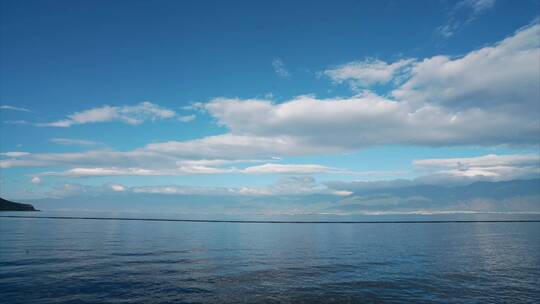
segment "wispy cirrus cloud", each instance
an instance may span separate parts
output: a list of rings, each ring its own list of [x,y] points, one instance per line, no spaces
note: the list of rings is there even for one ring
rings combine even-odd
[[[360,61],[353,61],[324,71],[323,74],[325,75],[337,83],[347,82],[352,89],[358,91],[363,88],[378,84],[385,84],[396,79],[400,75],[407,72],[409,68],[414,61],[414,59],[402,59],[392,63],[388,63],[381,60],[371,59],[372,58]]]
[[[20,157],[22,157],[27,156],[32,154],[28,152],[16,151],[12,151],[14,152],[4,152],[0,153],[0,156],[11,157],[15,158]]]
[[[35,126],[46,127],[70,127],[74,125],[93,123],[116,121],[133,125],[137,125],[147,121],[153,121],[161,119],[166,119],[175,117],[177,113],[170,109],[165,108],[150,102],[145,101],[133,106],[104,106],[70,114],[64,119],[46,123],[36,123]]]
[[[272,62],[272,65],[276,74],[277,75],[282,78],[286,78],[290,76],[290,74],[283,61],[279,58],[275,58]]]
[[[492,9],[495,4],[496,0],[463,0],[456,3],[449,11],[445,23],[438,27],[436,31],[439,35],[445,38],[450,38],[463,27],[473,21],[488,10]]]
[[[19,125],[31,125],[33,124],[25,120],[7,120],[2,122],[6,124]]]
[[[64,145],[70,145],[87,146],[91,146],[102,145],[102,143],[94,141],[81,139],[67,138],[51,138],[50,141],[57,144]]]
[[[368,171],[364,172],[332,167],[324,166],[316,164],[281,164],[269,163],[242,168],[238,168],[233,166],[214,166],[202,165],[195,161],[176,161],[176,167],[163,168],[155,167],[76,167],[63,171],[35,173],[35,176],[52,176],[75,177],[93,177],[116,176],[179,176],[183,175],[212,174],[280,174],[284,175],[291,174],[298,175],[321,174],[335,174],[367,176],[377,176],[389,174],[389,172]],[[391,173],[396,175],[396,172]]]
[[[90,177],[117,176],[170,176],[212,174],[271,174],[286,175],[332,174],[362,176],[379,176],[398,175],[404,173],[395,171],[360,171],[314,164],[296,164],[278,163],[282,161],[276,158],[264,159],[198,159],[188,155],[174,155],[141,149],[136,151],[124,152],[105,150],[97,150],[73,153],[44,153],[12,152],[3,153],[4,158],[0,158],[0,168],[27,167],[45,168],[50,167],[63,167],[68,169],[61,171],[47,171],[34,174],[34,176]]]
[[[178,116],[177,119],[178,121],[185,122],[190,122],[195,120],[196,119],[196,115],[185,115],[183,116]]]
[[[456,168],[481,167],[489,167],[508,166],[515,165],[540,167],[540,155],[528,154],[516,154],[504,155],[490,154],[481,156],[464,158],[451,158],[431,159],[415,160],[414,165],[419,167],[428,168]]]
[[[0,105],[0,110],[8,110],[24,112],[30,112],[32,111],[26,108],[20,107],[19,107],[8,105]]]

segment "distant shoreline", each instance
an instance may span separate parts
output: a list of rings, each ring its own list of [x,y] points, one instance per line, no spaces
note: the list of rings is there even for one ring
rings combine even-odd
[[[29,204],[18,203],[0,198],[0,212],[3,211],[41,211],[34,208],[33,205]]]
[[[110,220],[133,221],[175,222],[211,223],[241,223],[252,224],[429,224],[452,223],[540,223],[540,220],[436,220],[414,221],[295,221],[253,220],[215,220],[193,219],[170,219],[148,218],[137,218],[115,217],[85,217],[63,216],[34,216],[12,215],[0,215],[0,218],[12,218],[35,219],[49,219],[72,220]]]

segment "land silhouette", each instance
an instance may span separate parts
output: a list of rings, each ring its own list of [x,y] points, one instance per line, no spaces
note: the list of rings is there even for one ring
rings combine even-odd
[[[33,205],[18,203],[14,202],[0,198],[0,211],[40,211],[36,209],[32,206]]]

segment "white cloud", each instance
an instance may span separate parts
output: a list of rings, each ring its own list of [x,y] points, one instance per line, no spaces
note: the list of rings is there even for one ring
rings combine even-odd
[[[403,59],[393,63],[389,64],[383,61],[376,59],[366,59],[368,60],[350,62],[334,68],[330,69],[324,71],[324,74],[330,78],[335,82],[339,83],[346,82],[355,90],[356,90],[376,84],[384,84],[390,82],[400,75],[406,72],[410,66],[415,61],[412,59]]]
[[[539,136],[539,117],[519,118],[513,113],[508,113],[474,108],[458,111],[431,104],[414,105],[408,102],[398,102],[371,94],[365,94],[348,98],[338,99],[321,99],[305,96],[279,104],[261,100],[218,99],[208,104],[207,108],[219,123],[231,129],[231,134],[206,138],[197,142],[205,147],[201,150],[215,149],[226,155],[234,148],[239,149],[238,153],[252,158],[256,153],[272,156],[333,153],[354,150],[379,145],[404,144],[430,146],[455,145],[537,144]],[[188,145],[192,146],[195,142],[171,143],[157,144],[149,148],[158,148],[184,150]]]
[[[22,157],[31,155],[32,154],[28,152],[14,151],[12,152],[6,152],[0,153],[0,156],[11,157]]]
[[[47,123],[38,123],[34,125],[45,127],[69,127],[73,125],[92,123],[116,121],[134,125],[140,124],[146,121],[154,121],[158,119],[165,119],[175,117],[176,113],[172,110],[164,108],[150,102],[143,102],[133,106],[108,106],[108,105],[71,114],[65,119]]]
[[[530,121],[535,121],[534,116],[538,117],[540,106],[540,39],[540,24],[536,23],[519,31],[514,35],[494,45],[471,52],[460,58],[453,59],[446,56],[437,56],[420,61],[412,68],[410,79],[391,94],[398,100],[416,103],[439,105],[457,110],[476,108],[496,111],[500,113],[513,112],[508,114],[520,114],[533,117]]]
[[[405,144],[435,146],[440,145],[481,145],[526,144],[537,145],[540,141],[540,43],[537,38],[540,34],[540,24],[536,23],[519,31],[514,35],[492,46],[485,47],[459,58],[452,59],[445,56],[437,56],[419,61],[413,64],[404,84],[393,90],[390,97],[383,97],[366,91],[353,97],[320,99],[310,96],[302,96],[276,105],[269,100],[216,98],[205,106],[208,112],[232,132],[225,136],[254,140],[264,137],[266,141],[282,139],[281,149],[290,144],[289,154],[297,153],[299,149],[318,149],[317,154],[323,149],[352,150],[375,145]],[[288,155],[280,153],[274,149],[276,155]]]
[[[269,158],[280,155],[302,155],[314,153],[330,153],[340,151],[334,147],[328,147],[301,143],[298,139],[287,136],[261,136],[241,135],[228,133],[220,135],[206,137],[199,139],[184,141],[173,141],[149,144],[143,148],[144,150],[176,157],[188,158],[231,159],[264,158]]]
[[[428,175],[412,180],[397,180],[361,181],[350,182],[338,181],[319,183],[311,176],[301,175],[303,176],[283,176],[275,183],[264,186],[218,187],[176,185],[160,185],[127,187],[117,183],[111,183],[100,186],[89,186],[74,184],[63,184],[48,195],[56,197],[63,197],[87,195],[98,195],[105,192],[122,192],[134,194],[146,193],[151,194],[220,196],[246,196],[253,197],[310,195],[323,194],[349,197],[352,201],[348,203],[361,203],[380,207],[388,199],[387,203],[391,205],[399,205],[413,203],[423,199],[410,191],[402,192],[400,188],[423,185],[440,185],[445,186],[460,185],[466,185],[476,181],[498,181],[505,180],[488,176],[480,176],[474,177],[462,176],[458,179],[452,176],[434,178]],[[490,164],[511,163],[515,165],[528,162],[528,156],[524,155],[498,156],[488,155],[483,157],[467,158],[461,158],[463,162],[475,164],[480,163],[484,165]],[[356,192],[367,193],[385,189],[392,189],[410,198],[411,202],[404,202],[394,201],[397,197],[386,197],[375,196],[364,201],[362,196],[351,195]],[[441,160],[443,164],[460,162],[455,160]],[[432,160],[425,160],[425,163],[432,163]],[[346,204],[348,201],[341,201],[340,204]],[[536,178],[540,175],[537,169]],[[331,208],[332,204],[326,206]],[[483,193],[484,196],[490,193]],[[539,163],[536,168],[540,168]],[[430,193],[428,189],[426,193]],[[417,191],[425,191],[421,189]],[[452,202],[456,204],[460,202]]]
[[[126,187],[122,185],[118,184],[111,184],[110,187],[114,192],[122,192],[126,191]]]
[[[473,12],[473,14],[478,14],[483,12],[493,7],[496,1],[494,0],[464,0],[457,4],[457,6],[467,6],[471,8]]]
[[[313,177],[309,176],[290,176],[286,177],[283,177],[274,184],[268,187],[261,189],[261,194],[271,195],[312,194],[316,193],[321,194],[331,194],[343,196],[343,195],[347,195],[345,192],[341,191],[336,192],[317,182]]]
[[[296,195],[323,194],[342,196],[350,195],[349,191],[329,189],[324,185],[318,183],[313,177],[307,176],[290,176],[281,178],[276,182],[266,186],[238,187],[219,187],[197,186],[175,185],[141,186],[129,187],[116,183],[104,184],[100,186],[94,186],[68,183],[53,187],[53,190],[47,193],[47,196],[60,198],[62,197],[89,196],[94,196],[105,193],[121,192],[135,194],[147,193],[148,194],[189,195],[220,196],[250,196],[248,197],[259,196]]]
[[[517,154],[509,155],[501,155],[492,154],[483,156],[464,158],[432,159],[417,160],[412,163],[421,170],[431,172],[429,176],[435,176],[439,178],[458,178],[462,177],[467,178],[473,178],[477,177],[481,179],[489,178],[489,180],[502,180],[537,177],[540,177],[540,155],[521,155]],[[429,179],[426,176],[423,180]]]
[[[106,192],[113,191],[109,185],[95,186],[77,184],[69,183],[63,183],[65,184],[57,185],[53,186],[51,190],[44,193],[44,197],[61,198],[69,197],[86,196],[97,196]]]
[[[329,188],[316,182],[315,178],[308,176],[291,176],[280,178],[277,182],[269,186],[251,187],[197,187],[177,185],[136,187],[130,188],[131,192],[138,193],[169,194],[172,195],[229,195],[252,196],[292,195],[323,194],[329,194],[343,196],[350,194],[348,191],[337,191]]]
[[[114,176],[126,176],[130,175],[135,176],[145,176],[160,175],[158,171],[150,169],[136,168],[120,168],[116,167],[102,168],[97,167],[95,168],[74,168],[67,170],[63,172],[46,172],[38,174],[41,176],[53,176],[76,177],[91,177]],[[161,175],[167,175],[164,171]]]
[[[30,110],[25,108],[19,107],[8,105],[0,105],[0,109],[3,110],[21,111],[24,112],[31,112]]]
[[[57,144],[66,145],[73,145],[88,146],[99,145],[102,144],[94,141],[80,139],[64,138],[52,138],[50,141]]]
[[[290,76],[290,74],[282,60],[278,58],[276,58],[272,61],[272,65],[276,74],[280,77],[282,78],[286,78]]]
[[[234,194],[234,191],[224,187],[195,187],[191,186],[171,185],[166,185],[164,186],[146,186],[134,187],[130,190],[134,193],[143,193],[160,194],[183,195],[221,195]]]
[[[276,164],[270,163],[242,168],[230,167],[216,167],[199,164],[197,161],[177,161],[177,166],[168,168],[162,167],[145,168],[135,167],[77,167],[59,172],[46,172],[38,173],[39,176],[87,177],[120,176],[173,176],[203,174],[225,174],[229,173],[246,174],[335,174],[358,175],[379,175],[386,172],[360,172],[330,167],[314,164]],[[246,160],[242,162],[250,162]]]
[[[262,99],[246,99],[216,98],[205,104],[197,104],[198,109],[202,108],[227,129],[228,133],[190,140],[153,143],[134,150],[125,152],[102,150],[77,153],[39,153],[27,155],[12,155],[0,161],[0,168],[28,166],[43,167],[60,166],[68,169],[58,173],[76,176],[128,175],[193,174],[264,172],[303,174],[336,169],[313,165],[302,167],[284,164],[271,164],[239,168],[203,162],[266,159],[287,156],[324,155],[355,151],[368,147],[388,145],[447,146],[472,145],[522,145],[537,146],[540,142],[540,46],[537,38],[540,33],[540,23],[522,29],[499,43],[471,52],[460,58],[437,56],[412,63],[406,81],[395,89],[390,96],[380,96],[366,91],[352,97],[320,99],[309,95],[299,97],[280,103]],[[79,123],[112,119],[118,112],[130,119],[142,120],[173,115],[149,110],[153,106],[144,106],[138,110],[122,107],[108,107],[104,111],[76,113],[68,118]],[[490,174],[471,165],[468,175]],[[505,175],[500,170],[494,173]]]
[[[62,166],[74,167],[75,166],[102,167],[111,166],[111,164],[116,164],[116,166],[129,167],[133,167],[142,164],[149,166],[159,166],[159,164],[166,166],[175,163],[169,157],[146,151],[137,151],[122,152],[106,150],[89,151],[74,153],[33,153],[25,155],[13,156],[8,159],[4,159],[0,160],[0,168],[21,167],[39,167]]]
[[[465,158],[428,159],[415,160],[413,164],[418,167],[451,168],[458,168],[474,166],[479,167],[506,166],[511,165],[540,166],[540,155],[526,154],[518,154],[502,155],[490,154],[482,156]]]
[[[282,174],[305,174],[328,173],[344,173],[349,172],[342,169],[336,168],[313,164],[283,164],[269,163],[261,165],[249,167],[240,171],[244,173],[261,174],[275,173]]]

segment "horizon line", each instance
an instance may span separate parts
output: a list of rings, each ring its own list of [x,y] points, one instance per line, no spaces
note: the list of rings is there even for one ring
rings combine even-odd
[[[409,221],[405,220],[387,221],[291,221],[269,220],[221,220],[199,219],[176,219],[144,218],[110,217],[87,217],[65,216],[34,216],[12,215],[0,215],[0,218],[29,219],[48,219],[71,220],[109,220],[132,221],[165,222],[181,222],[204,223],[226,223],[249,224],[432,224],[455,223],[540,223],[540,220],[421,220]]]

